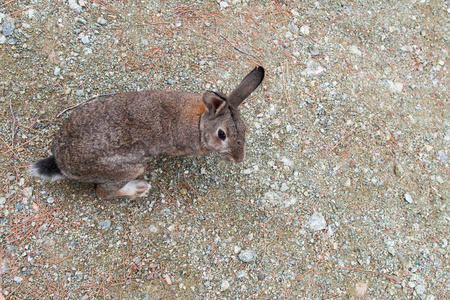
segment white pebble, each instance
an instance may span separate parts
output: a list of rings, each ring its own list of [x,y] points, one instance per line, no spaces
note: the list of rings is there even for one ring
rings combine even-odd
[[[284,204],[286,208],[293,205],[297,202],[297,199],[295,198],[291,198],[289,199],[285,201],[284,200]]]
[[[305,35],[309,35],[310,31],[310,27],[308,25],[304,25],[300,27],[300,32]]]
[[[311,230],[316,231],[326,229],[327,225],[325,218],[323,217],[321,213],[317,212],[314,212],[309,219],[308,218],[307,224]]]
[[[158,228],[156,226],[152,225],[149,226],[149,231],[153,233],[154,233],[158,232]]]
[[[56,66],[53,73],[55,76],[59,76],[61,71],[60,67]]]
[[[81,39],[81,42],[86,45],[88,45],[90,42],[89,37],[88,35],[84,35]]]
[[[223,280],[221,284],[221,291],[225,291],[225,290],[229,289],[230,285],[228,281],[227,280]]]
[[[220,5],[220,9],[225,9],[229,7],[229,4],[227,2],[223,1],[222,1],[218,4]]]
[[[107,20],[102,17],[100,17],[97,19],[97,23],[101,25],[105,25],[107,24]]]
[[[92,49],[87,47],[88,48],[84,48],[83,50],[83,54],[85,55],[89,55],[92,54],[93,50],[92,52]]]
[[[287,184],[283,182],[280,188],[281,191],[284,192],[288,190],[289,190],[289,188]]]
[[[419,295],[421,295],[425,293],[426,289],[425,285],[421,284],[420,284],[416,286],[415,289],[416,293]]]
[[[387,80],[387,81],[390,91],[394,93],[398,93],[402,92],[403,88],[403,84],[399,82],[395,82],[390,80]]]
[[[319,62],[313,59],[312,59],[308,61],[307,61],[306,65],[307,67],[305,71],[306,71],[306,75],[310,75],[309,76],[313,75],[317,75],[325,71],[326,71]]]
[[[413,200],[410,194],[409,193],[405,193],[404,196],[405,200],[409,203],[411,203],[409,204],[413,203]]]
[[[69,3],[69,7],[74,10],[78,12],[81,12],[82,8],[77,2],[77,0],[69,0],[68,3]]]
[[[358,46],[352,45],[349,49],[351,53],[356,54],[356,55],[361,56],[362,54],[362,52],[356,47]]]
[[[239,257],[240,260],[247,263],[251,262],[255,260],[255,252],[252,250],[244,250],[240,252]]]
[[[29,19],[33,18],[36,14],[37,11],[35,9],[31,8],[27,11],[28,17]]]

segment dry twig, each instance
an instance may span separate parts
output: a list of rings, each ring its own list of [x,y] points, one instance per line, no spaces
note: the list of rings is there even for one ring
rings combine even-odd
[[[253,55],[242,50],[236,46],[229,40],[224,36],[221,34],[219,34],[222,38],[226,40],[234,49],[243,54],[246,55],[253,57],[255,59],[257,59],[257,57]]]

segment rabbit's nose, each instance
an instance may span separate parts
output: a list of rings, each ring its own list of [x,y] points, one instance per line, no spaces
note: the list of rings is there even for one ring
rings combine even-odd
[[[245,151],[241,151],[243,152],[236,154],[232,156],[232,159],[234,163],[239,163],[244,161],[245,159]]]

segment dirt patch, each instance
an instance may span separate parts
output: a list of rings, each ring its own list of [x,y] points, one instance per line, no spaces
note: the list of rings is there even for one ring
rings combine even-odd
[[[449,297],[449,130],[449,4],[437,1],[414,1],[392,4],[381,1],[334,2],[304,1],[68,1],[7,1],[0,5],[2,28],[0,36],[0,104],[1,108],[0,203],[1,291],[6,299],[211,299],[222,298],[291,299],[343,298],[404,299],[444,299]],[[52,137],[70,111],[63,111],[98,94],[161,88],[198,92],[218,90],[228,93],[256,65],[264,66],[267,75],[263,84],[240,108],[248,125],[246,162],[234,166],[213,155],[196,158],[154,158],[143,177],[153,185],[148,199],[99,201],[91,185],[65,181],[50,183],[29,178],[25,171],[29,163],[48,154]]]

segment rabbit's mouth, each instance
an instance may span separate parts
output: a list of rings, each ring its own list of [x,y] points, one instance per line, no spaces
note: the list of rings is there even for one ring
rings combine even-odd
[[[234,155],[228,152],[223,152],[225,153],[220,153],[220,156],[226,161],[233,163],[239,163],[244,161],[245,159],[245,152],[241,154],[236,155],[236,154]]]

